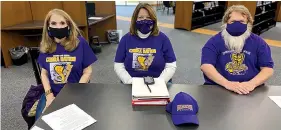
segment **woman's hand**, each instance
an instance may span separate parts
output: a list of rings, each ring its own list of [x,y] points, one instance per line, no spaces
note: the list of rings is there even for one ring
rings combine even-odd
[[[45,108],[47,108],[52,102],[55,98],[53,94],[54,93],[51,93],[47,95],[46,98],[46,104]]]
[[[238,82],[228,81],[223,85],[226,89],[227,89],[231,91],[235,92],[239,94],[248,94],[249,93],[248,89],[247,89],[243,86],[240,85],[242,84]]]
[[[83,74],[81,78],[80,79],[79,83],[88,83],[90,79],[92,72],[92,67],[90,64],[88,67],[83,70]]]

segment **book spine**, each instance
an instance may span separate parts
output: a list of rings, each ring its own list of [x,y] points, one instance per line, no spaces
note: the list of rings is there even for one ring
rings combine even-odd
[[[169,99],[167,100],[153,100],[139,101],[133,101],[132,99],[132,105],[135,106],[163,106],[167,105],[170,101]]]
[[[136,102],[150,102],[161,101],[165,101],[170,102],[170,99],[151,99],[147,100],[149,99],[144,100],[134,99],[131,101]]]
[[[131,104],[134,106],[166,106],[168,104]]]

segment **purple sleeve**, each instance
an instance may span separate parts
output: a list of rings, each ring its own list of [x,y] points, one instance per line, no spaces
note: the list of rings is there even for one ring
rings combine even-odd
[[[88,43],[85,39],[81,37],[79,40],[80,40],[80,43],[78,44],[82,44],[83,48],[83,55],[82,68],[84,69],[88,67],[90,65],[96,61],[97,61],[97,59],[95,55],[90,47]]]
[[[46,62],[46,57],[44,53],[40,53],[38,57],[37,61],[41,68],[47,69],[46,68],[46,64],[45,60]]]
[[[272,68],[274,67],[274,63],[271,56],[271,52],[270,48],[266,42],[262,39],[260,37],[260,42],[261,42],[260,46],[259,46],[257,54],[258,54],[258,63],[259,67],[267,67]]]
[[[213,38],[215,37],[212,37],[212,38],[208,40],[204,47],[202,49],[201,61],[201,65],[206,64],[213,64],[211,65],[215,66],[218,54],[217,48],[215,46],[215,40]]]
[[[122,37],[118,46],[115,57],[115,62],[120,63],[124,63],[124,62],[126,55],[126,38],[125,40],[126,36],[125,38],[126,35]]]
[[[165,38],[163,46],[163,50],[164,58],[166,63],[171,63],[176,61],[176,57],[171,43],[168,37],[166,35]]]

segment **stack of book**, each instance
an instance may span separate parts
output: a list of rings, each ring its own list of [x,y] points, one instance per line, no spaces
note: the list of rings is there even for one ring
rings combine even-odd
[[[169,93],[166,84],[164,80],[159,78],[154,78],[154,84],[150,85],[146,85],[143,78],[133,78],[132,85],[132,105],[165,105],[169,103],[170,102]]]

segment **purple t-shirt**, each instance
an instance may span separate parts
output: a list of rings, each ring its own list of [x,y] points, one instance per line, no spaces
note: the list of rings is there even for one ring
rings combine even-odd
[[[144,39],[139,38],[138,36],[132,35],[129,33],[123,36],[119,44],[116,54],[115,58],[115,62],[120,63],[124,63],[125,67],[125,68],[132,77],[141,77],[146,76],[159,77],[163,70],[164,70],[165,64],[166,63],[171,63],[176,61],[176,58],[171,44],[169,39],[168,38],[164,33],[160,32],[158,36],[149,36],[148,38]]]
[[[212,64],[221,75],[230,81],[234,81],[241,82],[248,81],[255,77],[261,70],[260,67],[268,67],[273,68],[274,64],[271,56],[271,52],[270,48],[264,40],[260,37],[252,33],[246,40],[243,48],[242,53],[235,53],[227,49],[221,33],[219,33],[212,37],[205,45],[202,49],[201,64]],[[204,73],[205,83],[206,84],[218,85],[214,81],[210,80]]]
[[[70,52],[65,50],[63,46],[61,44],[57,44],[57,48],[55,52],[50,54],[48,53],[40,53],[39,57],[38,58],[38,62],[42,68],[46,69],[48,72],[48,76],[51,88],[55,96],[57,95],[66,83],[79,83],[79,81],[83,74],[83,69],[86,68],[97,60],[97,59],[87,42],[83,37],[77,37],[80,41],[76,49]]]

